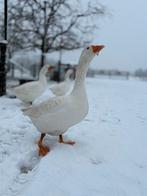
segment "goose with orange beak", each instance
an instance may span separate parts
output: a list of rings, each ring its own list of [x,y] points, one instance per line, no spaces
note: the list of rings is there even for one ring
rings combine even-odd
[[[28,82],[19,86],[14,88],[13,91],[17,98],[26,103],[28,103],[32,104],[32,102],[44,92],[47,86],[47,81],[46,76],[45,76],[47,72],[51,72],[53,68],[52,66],[48,65],[44,65],[40,71],[39,76],[39,80],[37,81]]]
[[[71,127],[82,121],[84,119],[88,112],[89,107],[88,102],[85,84],[85,80],[89,65],[92,60],[104,47],[103,45],[90,45],[83,50],[80,57],[76,72],[76,76],[74,86],[72,92],[68,95],[50,98],[47,100],[35,106],[35,105],[25,109],[23,109],[24,114],[28,116],[29,116],[33,123],[41,134],[39,141],[38,140],[39,154],[40,156],[44,156],[48,153],[50,149],[43,144],[43,139],[45,136],[47,134],[60,137],[59,138],[59,143],[64,144],[74,145],[76,143],[73,141],[64,141],[63,136],[64,133]]]
[[[51,86],[50,85],[50,89],[54,95],[59,96],[66,95],[69,91],[71,87],[71,83],[72,85],[70,77],[73,72],[73,71],[72,69],[68,69],[65,75],[65,79],[64,81],[57,84],[55,84]]]

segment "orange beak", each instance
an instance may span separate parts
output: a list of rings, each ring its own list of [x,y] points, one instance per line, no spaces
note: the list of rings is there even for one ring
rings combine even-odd
[[[100,50],[101,50],[106,46],[102,45],[93,45],[91,46],[94,54],[96,54],[100,52]]]
[[[54,68],[55,67],[51,66],[48,68],[48,72],[52,72],[50,71],[54,70]]]

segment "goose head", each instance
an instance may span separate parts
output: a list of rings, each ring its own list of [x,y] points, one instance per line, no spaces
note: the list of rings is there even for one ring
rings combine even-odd
[[[99,54],[99,53],[104,47],[104,45],[89,45],[91,46],[87,46],[86,49],[85,47],[81,54],[79,61],[79,65],[87,66],[88,68],[88,66],[94,57],[94,56]]]
[[[50,72],[55,68],[53,66],[49,65],[44,65],[41,70],[40,73],[44,75],[48,72]]]
[[[71,75],[73,73],[73,69],[68,69],[66,73],[66,74]]]
[[[54,68],[53,66],[49,65],[45,65],[45,69],[44,70],[47,74],[47,72],[51,72]]]
[[[46,77],[46,75],[47,73],[52,71],[53,70],[53,66],[49,65],[44,65],[41,69],[39,75],[39,79],[42,83],[43,81],[43,84],[47,84]]]
[[[48,65],[47,68],[48,72],[52,72],[54,70],[54,66]]]
[[[73,73],[73,69],[68,69],[65,74],[65,80],[69,79],[72,73]]]

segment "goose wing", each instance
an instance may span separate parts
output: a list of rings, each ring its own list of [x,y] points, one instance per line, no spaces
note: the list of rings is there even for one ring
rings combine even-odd
[[[68,96],[64,96],[60,97],[54,97],[47,100],[37,105],[35,105],[21,110],[25,113],[24,114],[34,118],[38,118],[43,115],[45,115],[51,113],[56,113],[60,112],[63,108],[65,108],[69,101]]]

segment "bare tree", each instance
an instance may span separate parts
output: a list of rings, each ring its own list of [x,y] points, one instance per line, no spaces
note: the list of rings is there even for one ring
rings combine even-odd
[[[11,51],[15,50],[15,47],[22,49],[23,48],[37,48],[41,49],[42,53],[60,50],[62,49],[67,50],[76,49],[82,47],[87,43],[91,41],[87,35],[91,34],[98,25],[98,17],[105,15],[105,8],[100,4],[96,1],[89,2],[86,6],[85,4],[83,9],[79,1],[74,1],[74,3],[68,0],[50,0],[46,1],[36,0],[17,0],[13,1],[9,7],[9,43],[12,47]]]

